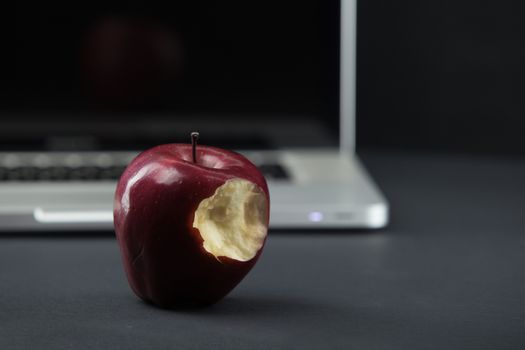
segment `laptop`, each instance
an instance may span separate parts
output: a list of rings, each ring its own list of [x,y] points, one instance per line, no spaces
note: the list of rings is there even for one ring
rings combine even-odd
[[[19,7],[7,22],[14,33],[12,46],[3,50],[9,62],[3,68],[6,78],[0,82],[0,228],[3,232],[35,231],[65,232],[111,230],[113,199],[116,182],[128,163],[141,151],[161,143],[189,143],[191,131],[200,131],[200,144],[237,150],[253,161],[267,177],[271,198],[271,229],[381,228],[388,222],[388,204],[355,154],[356,0],[329,1],[305,0],[284,2],[215,2],[205,5],[189,2],[150,2],[125,4],[112,1],[92,2],[84,6],[44,3],[25,8]]]

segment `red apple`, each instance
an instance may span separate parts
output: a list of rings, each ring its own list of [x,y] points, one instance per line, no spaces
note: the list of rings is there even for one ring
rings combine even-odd
[[[196,137],[193,144],[168,144],[155,147],[142,153],[134,159],[121,176],[116,190],[114,206],[114,224],[128,280],[133,291],[142,299],[163,307],[179,307],[211,304],[217,302],[231,291],[251,269],[259,258],[266,239],[269,220],[269,191],[264,177],[255,165],[241,155],[234,152],[212,147],[196,146]]]

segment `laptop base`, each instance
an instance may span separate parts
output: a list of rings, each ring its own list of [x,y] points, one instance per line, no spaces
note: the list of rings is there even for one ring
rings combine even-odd
[[[290,175],[290,180],[270,180],[271,212],[270,228],[280,229],[295,228],[338,228],[356,228],[373,229],[385,226],[388,220],[388,204],[356,156],[343,154],[336,150],[287,150],[283,151],[265,151],[243,152],[256,163],[263,161],[281,164]],[[113,196],[116,182],[107,181],[29,182],[0,182],[0,231],[93,231],[113,229],[112,216]]]

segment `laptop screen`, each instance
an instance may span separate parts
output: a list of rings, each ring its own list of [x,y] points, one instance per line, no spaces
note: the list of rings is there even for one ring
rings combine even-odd
[[[235,148],[256,148],[330,146],[338,144],[339,64],[339,1],[304,0],[300,1],[220,1],[203,3],[190,1],[107,1],[45,2],[24,6],[20,4],[7,20],[6,47],[2,50],[5,62],[0,69],[4,78],[0,80],[0,148],[5,149],[140,149],[163,142],[187,142],[189,131],[200,130],[203,143]]]

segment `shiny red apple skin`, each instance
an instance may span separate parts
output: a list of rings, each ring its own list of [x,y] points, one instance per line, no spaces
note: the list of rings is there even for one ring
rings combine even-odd
[[[230,179],[241,178],[253,182],[263,190],[267,200],[269,213],[269,192],[265,179],[256,166],[240,154],[218,148],[197,146],[197,163],[192,163],[192,146],[187,144],[168,144],[155,147],[143,152],[132,161],[122,175],[116,189],[114,207],[114,225],[127,277],[132,290],[142,299],[162,307],[171,308],[212,304],[220,300],[232,290],[254,266],[262,251],[264,244],[253,259],[244,262],[224,257],[216,257],[203,248],[203,240],[198,230],[193,227],[194,213],[202,200],[213,195],[216,189]],[[266,227],[269,221],[269,214],[266,218]]]

